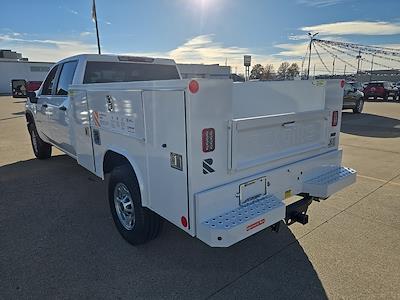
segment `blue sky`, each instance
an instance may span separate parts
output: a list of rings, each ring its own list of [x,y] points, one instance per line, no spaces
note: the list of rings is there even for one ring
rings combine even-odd
[[[243,54],[251,54],[255,63],[272,63],[276,65],[283,60],[300,63],[305,52],[307,40],[305,34],[309,31],[320,31],[320,38],[394,47],[400,47],[400,0],[375,1],[371,0],[246,0],[153,0],[141,1],[115,0],[96,0],[103,52],[170,57],[175,58],[178,62],[225,63],[241,69]],[[96,53],[96,42],[93,23],[91,19],[91,0],[70,1],[54,0],[33,1],[29,0],[19,0],[16,5],[9,1],[2,8],[0,23],[0,48],[9,48],[21,52],[31,60],[55,61],[67,56],[79,53]],[[322,67],[316,57],[313,62],[318,70]],[[328,62],[331,57],[327,54],[321,54]]]

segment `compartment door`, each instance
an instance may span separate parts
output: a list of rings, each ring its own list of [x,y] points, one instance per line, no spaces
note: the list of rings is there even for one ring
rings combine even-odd
[[[71,90],[70,93],[70,108],[71,106],[70,123],[72,128],[71,133],[71,140],[76,150],[76,156],[78,164],[79,164],[95,174],[95,163],[94,158],[92,136],[92,132],[90,122],[90,115],[88,105],[88,101],[87,94],[85,90]]]
[[[182,225],[181,218],[185,217],[189,222],[187,176],[186,124],[185,107],[185,96],[183,91],[143,91],[143,99],[145,116],[148,176],[148,196],[150,208],[168,220],[181,228],[187,229]]]

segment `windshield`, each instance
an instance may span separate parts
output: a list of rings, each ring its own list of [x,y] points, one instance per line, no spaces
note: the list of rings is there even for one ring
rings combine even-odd
[[[97,83],[124,82],[140,81],[163,80],[169,80],[180,79],[176,65],[164,65],[156,64],[134,63],[112,62],[98,62],[92,61],[87,63],[83,82],[84,84]]]

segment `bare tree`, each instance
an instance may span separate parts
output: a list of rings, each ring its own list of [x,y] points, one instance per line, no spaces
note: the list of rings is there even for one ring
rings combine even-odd
[[[292,63],[288,69],[287,68],[287,73],[289,78],[292,79],[300,74],[300,69],[297,63]]]
[[[274,70],[274,66],[271,64],[267,64],[264,68],[264,75],[262,79],[265,80],[269,80],[273,79],[275,71]]]
[[[278,79],[285,80],[287,78],[288,74],[288,69],[290,65],[288,62],[282,62],[278,69],[277,73],[278,77]]]

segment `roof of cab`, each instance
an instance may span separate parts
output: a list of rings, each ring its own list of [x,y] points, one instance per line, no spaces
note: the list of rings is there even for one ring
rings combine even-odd
[[[141,63],[147,63],[167,65],[177,65],[173,59],[160,58],[142,57],[125,55],[93,54],[80,54],[78,55],[72,56],[59,61],[59,63],[72,60],[94,61],[109,62],[125,62],[130,63],[128,62]]]

